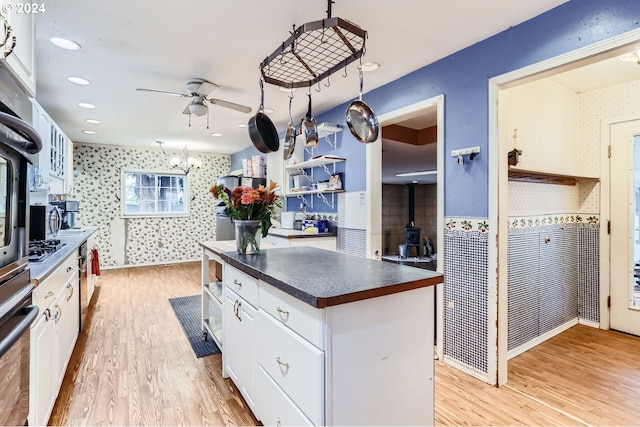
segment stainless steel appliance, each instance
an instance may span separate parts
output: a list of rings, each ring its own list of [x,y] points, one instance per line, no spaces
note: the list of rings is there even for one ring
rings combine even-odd
[[[60,200],[49,202],[58,209],[59,209],[62,220],[61,224],[60,229],[67,229],[75,227],[75,217],[76,213],[80,211],[79,201],[73,200]]]
[[[44,240],[29,241],[29,247],[28,258],[29,262],[40,262],[47,258],[51,254],[62,248],[65,244],[58,239],[48,239]]]
[[[37,306],[32,305],[32,292],[33,286],[30,281],[28,268],[4,281],[0,286],[0,376],[2,380],[2,389],[0,393],[0,422],[4,425],[26,425],[29,407],[30,326],[37,316],[39,311]],[[10,271],[3,274],[7,276],[15,273]]]
[[[217,200],[215,205],[216,215],[216,241],[227,240],[235,240],[235,229],[232,218],[225,213],[226,207],[225,203],[221,200]],[[240,181],[237,176],[223,176],[218,179],[217,184],[222,185],[230,191],[239,186]]]
[[[90,301],[88,289],[88,279],[87,256],[87,243],[86,241],[79,246],[79,264],[80,286],[79,292],[80,304],[80,321],[79,330],[82,331],[85,323]]]
[[[242,177],[241,176],[240,182],[241,186],[245,186],[255,188],[257,189],[260,185],[262,185],[266,186],[266,179],[264,178]]]
[[[0,425],[25,425],[27,421],[29,402],[29,328],[38,313],[38,308],[31,305],[31,295],[33,287],[30,282],[30,272],[28,265],[27,245],[29,232],[29,196],[27,174],[27,163],[33,163],[34,156],[42,147],[41,139],[35,130],[18,116],[18,112],[27,111],[30,117],[30,102],[5,69],[0,67],[0,91],[3,95],[2,100],[9,104],[0,103],[0,214],[0,298],[0,377],[2,381],[0,392]]]

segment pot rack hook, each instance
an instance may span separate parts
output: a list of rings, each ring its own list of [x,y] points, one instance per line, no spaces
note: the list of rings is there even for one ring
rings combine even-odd
[[[330,81],[330,75],[328,75],[327,78],[327,83],[323,85],[328,88],[329,87],[331,86]]]
[[[344,71],[344,75],[341,76],[344,78],[348,77],[347,76],[347,66],[345,63]]]
[[[313,89],[317,92],[321,92],[320,80],[317,81],[317,86],[319,86],[315,89]]]

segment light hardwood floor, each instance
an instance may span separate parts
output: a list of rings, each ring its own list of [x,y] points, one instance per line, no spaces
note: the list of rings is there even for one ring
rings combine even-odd
[[[164,267],[147,267],[103,271],[88,323],[78,341],[50,421],[51,425],[253,425],[257,423],[230,380],[221,378],[221,355],[196,358],[168,302],[168,298],[199,294],[200,268],[198,262]],[[640,339],[615,332],[603,331],[583,326],[576,327],[513,359],[509,366],[509,385],[499,388],[489,386],[440,362],[436,362],[436,425],[639,425],[640,418]]]

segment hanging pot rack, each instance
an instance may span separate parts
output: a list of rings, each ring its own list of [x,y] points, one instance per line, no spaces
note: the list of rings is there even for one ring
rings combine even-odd
[[[265,82],[287,88],[310,87],[339,70],[346,69],[347,65],[360,58],[365,52],[365,41],[367,37],[367,32],[356,25],[344,19],[331,16],[331,10],[332,0],[328,0],[327,18],[317,21],[306,23],[293,30],[290,37],[286,40],[266,58],[260,64],[261,73]]]

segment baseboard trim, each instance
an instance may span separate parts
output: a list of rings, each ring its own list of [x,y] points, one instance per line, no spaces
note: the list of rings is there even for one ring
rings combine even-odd
[[[170,266],[176,264],[195,262],[201,262],[200,258],[195,259],[185,260],[177,260],[168,262],[154,263],[135,264],[131,264],[111,266],[101,266],[100,269],[103,270],[111,270],[127,268],[145,267],[156,266]]]
[[[532,348],[553,337],[578,324],[580,319],[575,318],[547,332],[540,336],[533,339],[526,343],[507,352],[508,359],[515,357]]]

